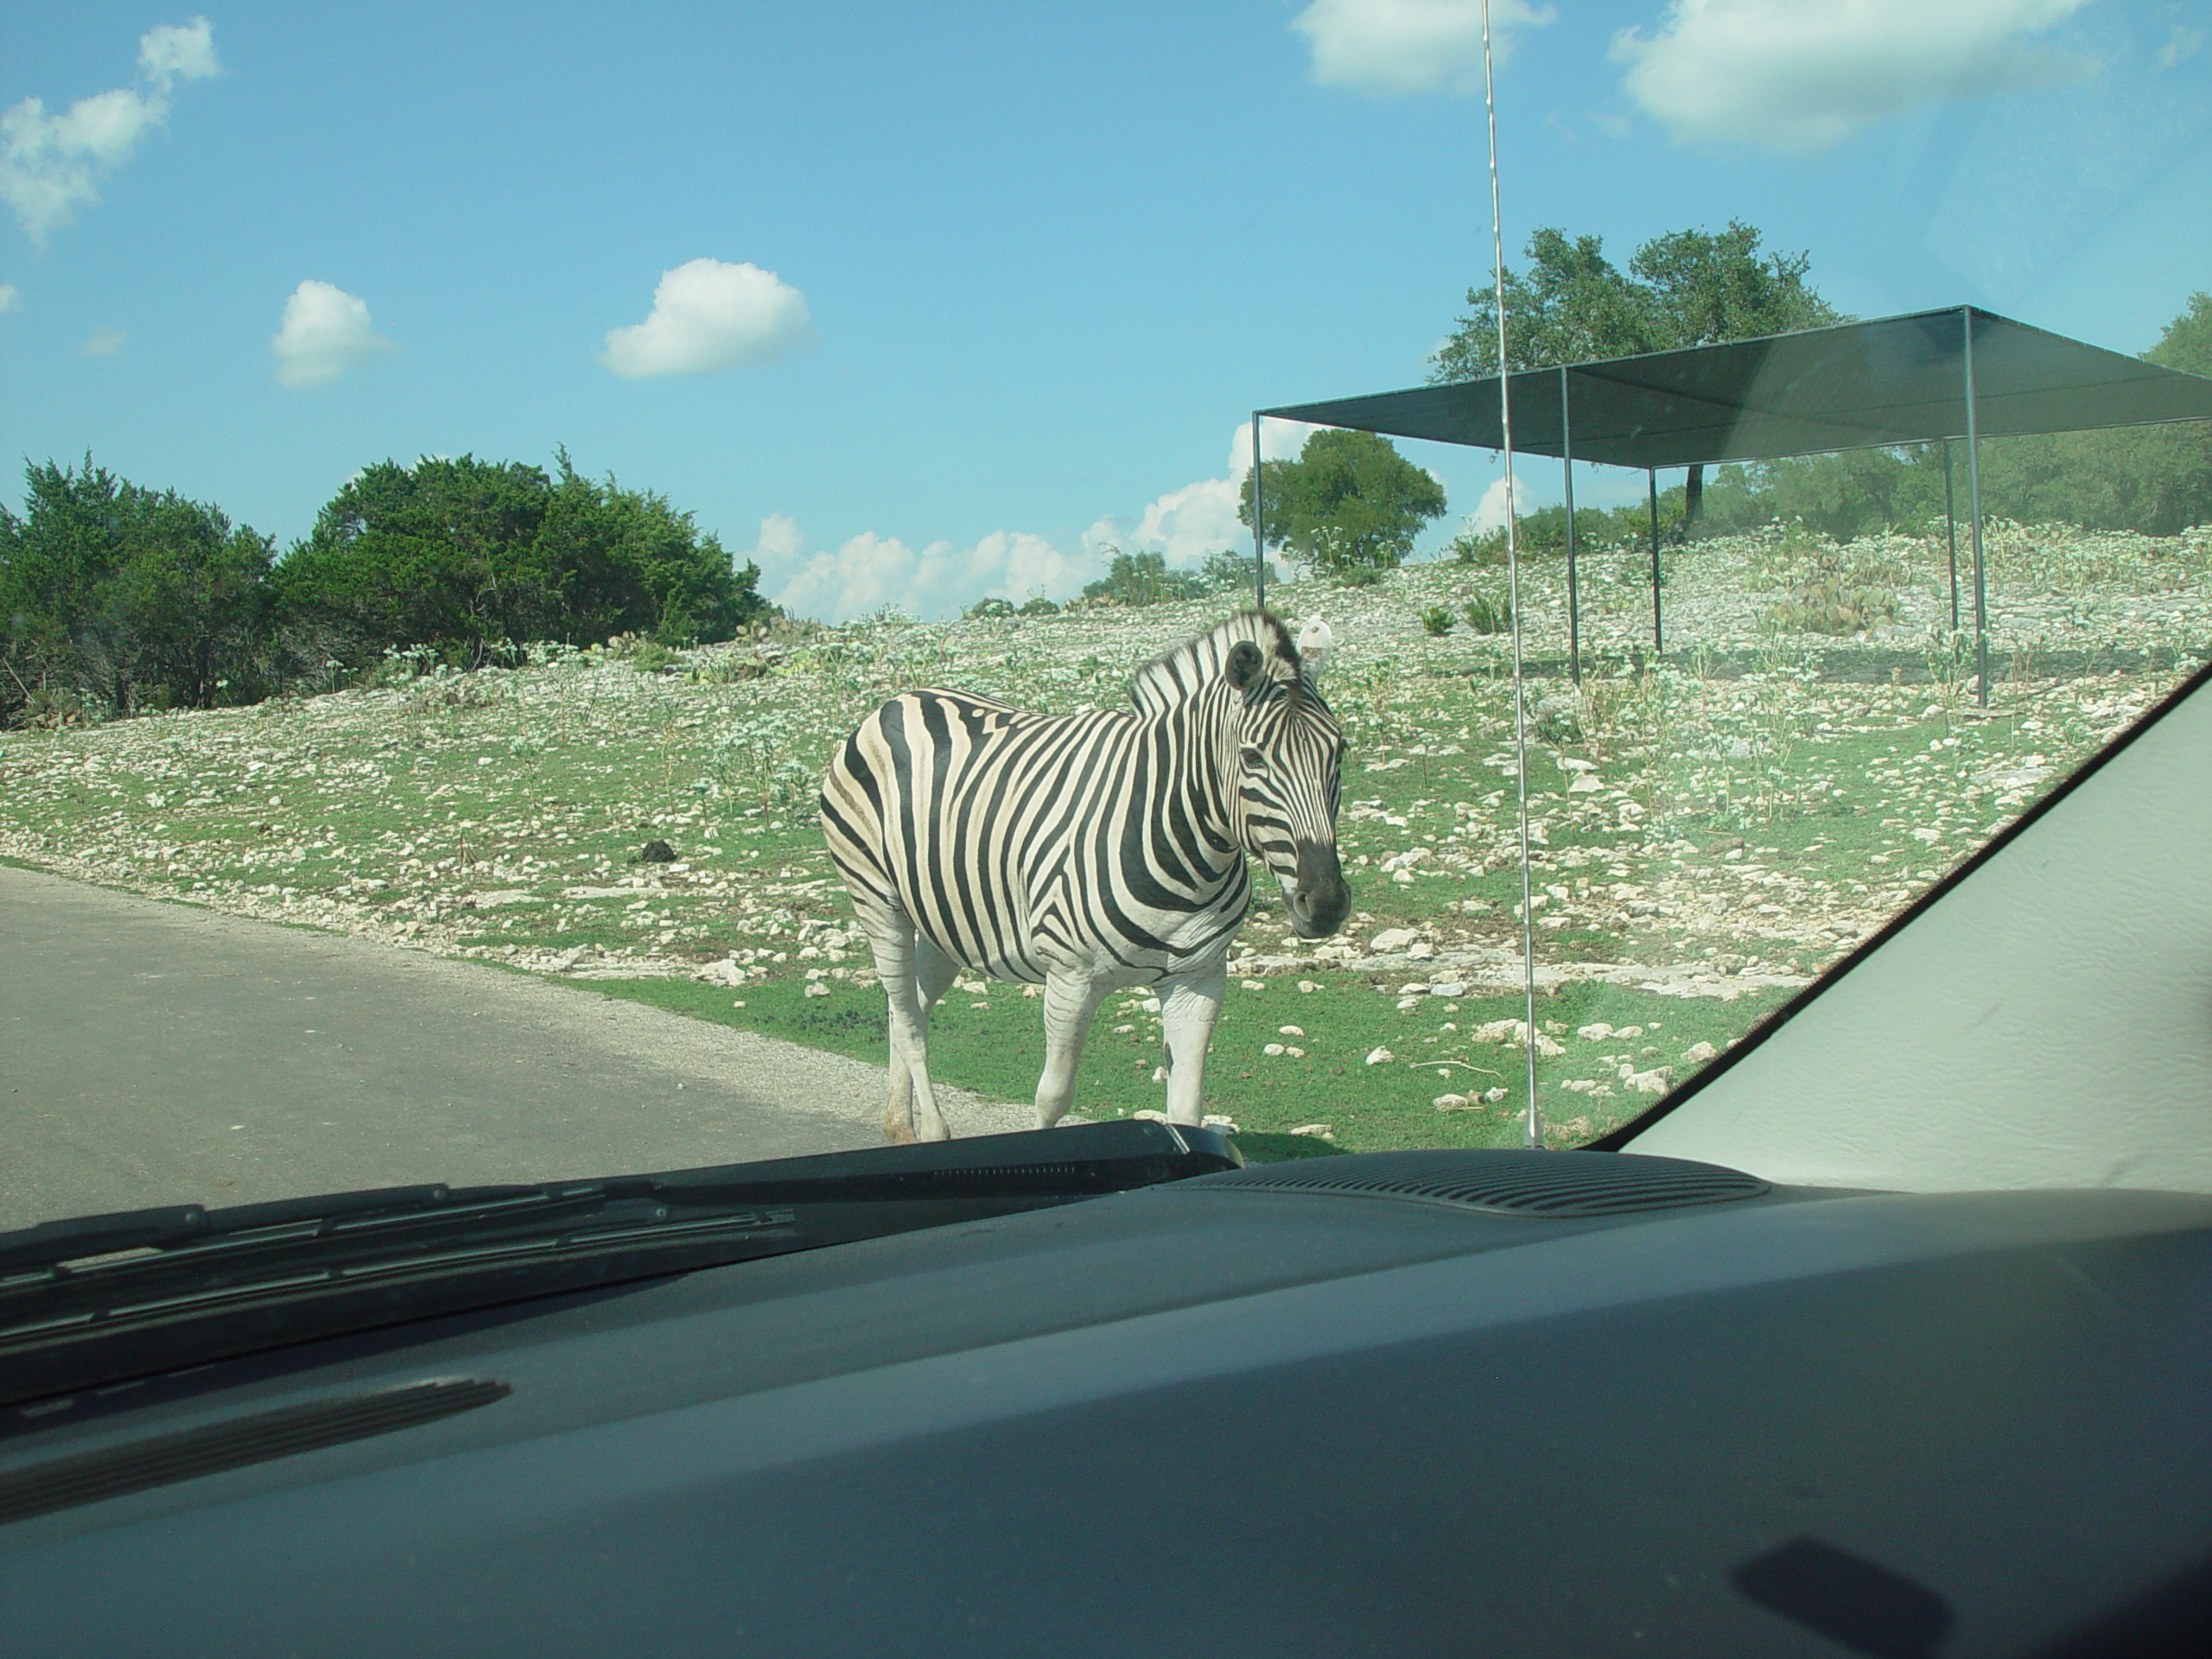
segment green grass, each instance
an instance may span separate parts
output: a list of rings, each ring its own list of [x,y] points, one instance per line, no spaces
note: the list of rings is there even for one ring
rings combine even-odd
[[[1205,1110],[1230,1117],[1243,1135],[1280,1136],[1317,1122],[1332,1126],[1338,1150],[1520,1144],[1526,1077],[1520,1045],[1471,1045],[1467,1037],[1478,1025],[1522,1017],[1519,995],[1425,1000],[1416,1009],[1400,1013],[1394,988],[1343,975],[1305,979],[1318,989],[1301,994],[1295,980],[1272,980],[1258,993],[1231,982],[1207,1065]],[[1585,983],[1537,1000],[1538,1025],[1568,1052],[1539,1064],[1539,1102],[1548,1119],[1586,1119],[1586,1140],[1652,1104],[1650,1096],[1591,1097],[1562,1088],[1569,1078],[1601,1078],[1618,1087],[1616,1067],[1598,1057],[1633,1048],[1638,1070],[1672,1065],[1679,1079],[1695,1069],[1679,1057],[1701,1040],[1719,1049],[1782,999],[1776,993],[1736,1001],[1672,997]],[[828,997],[807,998],[801,981],[777,980],[736,993],[685,980],[628,980],[594,987],[609,995],[880,1064],[887,1049],[884,998],[874,985],[842,984]],[[932,1075],[991,1097],[1020,1102],[1033,1097],[1044,1050],[1039,1003],[1001,985],[983,996],[952,992],[931,1017]],[[1116,994],[1100,1011],[1079,1069],[1073,1110],[1093,1120],[1164,1107],[1164,1087],[1151,1079],[1160,1056],[1159,1024],[1135,992]],[[1504,1086],[1506,1099],[1482,1109],[1438,1111],[1435,1097]],[[1644,1038],[1627,1043],[1577,1038],[1576,1029],[1599,1022],[1644,1027]],[[1303,1047],[1303,1058],[1264,1055],[1265,1045]],[[1394,1058],[1370,1066],[1365,1057],[1379,1046]]]

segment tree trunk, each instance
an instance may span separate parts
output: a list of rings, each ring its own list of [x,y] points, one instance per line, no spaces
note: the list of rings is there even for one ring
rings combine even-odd
[[[1692,464],[1687,468],[1685,482],[1685,496],[1683,527],[1686,532],[1701,517],[1703,479],[1703,464]]]

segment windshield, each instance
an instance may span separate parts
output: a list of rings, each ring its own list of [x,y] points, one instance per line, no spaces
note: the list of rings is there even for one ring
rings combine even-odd
[[[1414,1147],[1589,1146],[1666,1102],[2048,795],[2212,655],[2212,130],[2208,32],[2187,10],[2071,3],[1807,8],[1777,0],[1489,6],[1500,222],[1492,231],[1482,5],[1322,0],[1301,8],[592,7],[553,16],[435,8],[9,10],[0,122],[0,450],[23,469],[0,518],[0,1230],[143,1205],[243,1204],[406,1183],[548,1182],[1153,1115],[1213,1126],[1252,1161]],[[1814,357],[1738,341],[1822,339]],[[1280,631],[1230,621],[1262,598]]]

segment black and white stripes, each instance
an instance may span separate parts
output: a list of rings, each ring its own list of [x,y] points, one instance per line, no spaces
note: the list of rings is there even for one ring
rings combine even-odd
[[[1197,1122],[1204,1047],[1217,1010],[1227,950],[1249,903],[1248,855],[1257,856],[1281,886],[1294,926],[1307,938],[1333,933],[1348,908],[1333,832],[1343,739],[1317,684],[1329,630],[1314,622],[1296,643],[1272,614],[1248,611],[1145,667],[1131,683],[1134,709],[1058,717],[1025,712],[988,698],[942,690],[906,693],[883,704],[844,743],[824,779],[821,812],[828,842],[871,943],[891,1006],[892,1075],[886,1130],[895,1140],[947,1133],[928,1088],[925,1014],[959,969],[1045,986],[1046,1062],[1038,1096],[1040,1127],[1062,1115],[1090,1014],[1114,985],[1157,983],[1166,1027],[1170,1118]]]

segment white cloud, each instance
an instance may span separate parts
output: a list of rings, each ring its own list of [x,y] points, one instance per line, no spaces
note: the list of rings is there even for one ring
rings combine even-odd
[[[1308,38],[1314,81],[1382,95],[1432,92],[1442,89],[1479,90],[1482,84],[1482,10],[1480,0],[1314,0],[1290,25]],[[1491,11],[1493,56],[1503,60],[1514,29],[1549,23],[1555,15],[1551,7],[1529,4],[1527,0],[1493,0]]]
[[[1467,527],[1478,531],[1490,531],[1503,529],[1507,521],[1508,487],[1505,477],[1502,474],[1487,486],[1473,512],[1466,519]],[[1524,515],[1529,510],[1524,501],[1516,501]]]
[[[1649,40],[1633,27],[1616,34],[1610,55],[1630,66],[1624,84],[1631,100],[1682,142],[1737,142],[1782,151],[1809,153],[1829,148],[1865,127],[1932,103],[2067,82],[2094,72],[2094,60],[2023,40],[2073,16],[2087,0],[1672,0],[1666,21]]]
[[[663,273],[655,291],[653,309],[645,322],[609,330],[599,360],[624,378],[709,372],[770,361],[810,337],[810,312],[800,291],[748,262],[733,264],[700,257]]]
[[[792,518],[778,513],[763,520],[757,546],[746,555],[762,567],[761,588],[791,613],[836,622],[866,615],[888,604],[924,621],[957,614],[984,596],[1020,601],[1039,593],[1058,601],[1074,596],[1096,569],[1094,562],[1065,554],[1043,537],[1024,532],[995,531],[964,550],[944,540],[917,549],[899,539],[867,531],[849,539],[835,550],[805,551],[805,540]]]
[[[138,64],[148,91],[121,87],[79,99],[61,112],[49,116],[41,98],[28,97],[0,114],[0,197],[12,207],[34,245],[42,247],[52,231],[67,223],[79,205],[98,200],[100,182],[128,161],[143,135],[165,123],[169,111],[168,93],[178,81],[207,78],[219,72],[207,20],[196,16],[189,24],[157,26],[141,38]]]
[[[2207,33],[2202,29],[2183,24],[2176,24],[2171,36],[2156,57],[2155,67],[2159,72],[2172,68],[2192,55],[2204,45]]]
[[[18,289],[12,284],[0,283],[0,315],[3,315],[16,308],[20,298]]]
[[[278,361],[272,377],[282,385],[301,389],[323,385],[391,346],[390,341],[372,333],[370,312],[364,301],[329,283],[311,279],[302,282],[286,302],[279,331],[271,340],[270,350]]]
[[[121,331],[104,327],[96,329],[80,346],[79,351],[87,355],[111,355],[119,353],[127,341],[127,335]]]
[[[212,43],[212,25],[205,16],[194,16],[188,25],[157,25],[141,38],[138,64],[143,76],[160,92],[166,93],[175,81],[211,78],[221,71]]]

